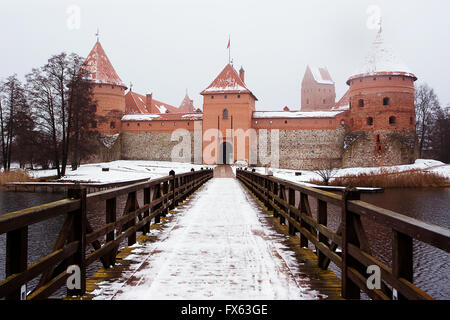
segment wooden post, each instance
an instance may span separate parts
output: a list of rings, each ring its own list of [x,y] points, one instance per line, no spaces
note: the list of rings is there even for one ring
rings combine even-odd
[[[342,296],[346,299],[360,299],[360,289],[350,278],[348,268],[350,267],[357,268],[358,266],[357,261],[348,254],[348,244],[351,243],[359,247],[359,243],[356,231],[354,227],[353,216],[351,212],[347,208],[347,202],[350,200],[360,200],[360,192],[353,188],[347,188],[343,191],[342,200],[342,225],[343,229],[342,236],[342,267],[341,284]]]
[[[150,188],[148,187],[149,188],[144,188],[143,192],[144,198],[144,206],[150,203],[151,201],[150,192]],[[142,230],[144,234],[147,234],[150,230],[150,221],[144,225]],[[144,213],[143,215],[144,219],[150,215],[150,209],[147,209]]]
[[[272,185],[273,188],[272,192],[274,195],[278,195],[279,194],[278,189],[278,184],[275,182],[273,182]],[[273,208],[273,216],[274,218],[278,218],[279,216],[279,214],[275,208]],[[272,197],[272,201],[276,203],[275,199],[273,198]]]
[[[106,202],[106,224],[112,223],[116,222],[116,198],[111,198],[113,199],[107,199]],[[116,250],[112,250],[110,254],[106,257],[105,262],[110,266],[114,266],[115,262]],[[106,243],[113,241],[114,241],[115,237],[114,230],[112,230],[112,231],[106,234]]]
[[[279,186],[279,190],[278,197],[282,200],[286,200],[285,186],[284,188],[284,186],[280,184]],[[280,224],[285,224],[285,218],[281,213],[279,214]],[[279,204],[280,209],[284,208],[285,210],[286,212],[288,211],[287,208],[285,208],[283,207],[285,206],[280,203]]]
[[[172,169],[169,173],[170,176],[172,176],[172,180],[171,178],[170,183],[169,190],[173,191],[171,193],[171,203],[169,207],[169,211],[170,210],[174,209],[176,204],[175,203],[175,179],[176,179],[175,175],[175,171],[173,170]]]
[[[300,199],[299,208],[301,213],[306,214],[307,210],[306,207],[306,203],[307,195],[302,192],[300,192]],[[304,248],[307,248],[308,246],[308,240],[301,232],[300,235],[300,246]],[[300,225],[303,229],[304,228],[308,229],[308,225],[302,221],[304,220],[300,218]]]
[[[79,296],[83,295],[86,291],[86,267],[85,263],[86,241],[87,216],[86,203],[86,198],[87,192],[85,188],[77,188],[75,189],[68,189],[68,197],[75,199],[80,199],[80,209],[73,212],[69,213],[74,215],[74,220],[72,233],[74,241],[79,241],[79,246],[77,251],[73,257],[73,264],[78,265],[80,272],[80,277],[81,289],[67,289],[67,296]]]
[[[397,279],[402,278],[412,283],[413,281],[413,242],[411,237],[400,232],[393,230],[392,233],[392,270],[393,274]],[[400,300],[407,299],[398,292],[397,297]]]
[[[136,191],[132,192],[130,192],[128,196],[130,203],[129,212],[132,212],[136,210],[137,208],[136,204],[137,200],[137,198]],[[128,238],[128,246],[130,246],[136,243],[136,230],[133,230],[135,231],[131,233]],[[127,229],[135,225],[136,223],[136,218],[134,217],[129,223],[127,226]]]
[[[295,207],[295,189],[289,187],[288,196],[289,205]],[[289,234],[291,235],[295,235],[296,230],[293,224],[289,222]],[[288,212],[289,216],[293,219],[297,220],[295,214],[291,211],[291,207],[289,207]]]
[[[8,232],[6,236],[6,265],[5,267],[6,277],[10,276],[14,274],[19,273],[26,271],[27,267],[28,245],[28,228],[26,225],[25,227]],[[20,287],[13,292],[9,295],[4,298],[7,300],[21,300],[21,291]]]
[[[327,202],[319,199],[317,201],[317,210],[318,223],[322,225],[327,226]],[[324,268],[326,259],[327,258],[319,249],[318,252],[318,263],[319,267]],[[328,238],[322,234],[318,230],[318,240],[328,246],[329,246]]]
[[[155,184],[153,195],[153,200],[157,200],[158,199],[161,197],[161,185],[159,182],[156,186]],[[160,221],[160,215],[162,214],[159,214],[155,216],[154,221],[155,223],[159,223]],[[156,205],[152,210],[156,210],[162,207],[162,203],[160,203]]]

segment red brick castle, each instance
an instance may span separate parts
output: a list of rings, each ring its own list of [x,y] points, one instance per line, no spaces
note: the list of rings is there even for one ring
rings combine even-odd
[[[226,65],[213,82],[200,93],[203,97],[203,109],[195,108],[192,101],[187,94],[178,107],[156,100],[152,93],[138,94],[127,88],[115,71],[100,43],[96,43],[86,60],[86,67],[94,84],[94,94],[97,104],[98,121],[94,124],[101,133],[98,160],[133,159],[170,161],[173,157],[172,151],[180,140],[173,137],[174,130],[183,129],[190,134],[187,143],[193,154],[186,161],[209,164],[230,163],[241,160],[257,165],[265,165],[273,155],[278,154],[277,167],[297,169],[315,169],[329,162],[338,167],[393,165],[411,163],[416,159],[416,145],[414,99],[414,81],[418,79],[394,54],[384,41],[380,29],[362,68],[347,80],[348,90],[343,97],[336,102],[335,84],[326,67],[307,66],[301,85],[301,106],[299,110],[257,111],[255,105],[257,98],[246,85],[244,68],[240,68],[239,72],[230,64]]]

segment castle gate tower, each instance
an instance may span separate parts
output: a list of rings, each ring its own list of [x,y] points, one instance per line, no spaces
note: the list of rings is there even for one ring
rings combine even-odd
[[[255,110],[255,102],[257,99],[244,83],[244,71],[241,67],[239,75],[231,64],[227,64],[217,77],[206,89],[201,92],[204,100],[203,107],[203,139],[202,143],[203,157],[203,162],[207,164],[231,164],[238,160],[244,160],[248,161],[249,157],[250,139],[251,138],[244,136],[249,133],[252,125],[252,115]],[[215,131],[220,133],[218,137],[213,138]]]

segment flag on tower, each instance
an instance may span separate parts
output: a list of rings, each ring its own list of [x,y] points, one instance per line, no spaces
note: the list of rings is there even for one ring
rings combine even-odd
[[[227,44],[227,49],[231,48],[230,47],[230,39],[229,37],[228,46]]]

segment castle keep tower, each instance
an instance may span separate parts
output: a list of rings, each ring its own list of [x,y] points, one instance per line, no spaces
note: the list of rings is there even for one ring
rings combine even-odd
[[[97,121],[92,125],[102,134],[114,134],[120,132],[121,128],[121,119],[125,112],[125,91],[127,88],[115,71],[99,41],[98,40],[86,59],[85,63],[85,67],[90,73],[90,79],[94,84],[93,94],[98,106],[96,108]]]
[[[415,162],[416,154],[415,114],[414,105],[414,82],[417,78],[394,54],[384,41],[380,30],[377,35],[363,68],[347,80],[349,87],[349,127],[350,131],[345,138],[343,161],[343,167],[364,166],[374,166],[404,164]]]
[[[204,99],[203,110],[203,150],[209,148],[203,155],[209,155],[211,159],[203,159],[203,163],[213,164],[232,163],[238,160],[249,159],[249,150],[250,142],[248,138],[245,138],[245,146],[239,141],[240,150],[238,153],[238,139],[243,139],[241,132],[245,132],[252,127],[252,116],[255,109],[255,102],[257,99],[244,83],[244,71],[241,67],[240,76],[231,64],[227,64],[214,81],[204,90],[201,93]],[[208,129],[218,130],[222,136],[215,140],[208,133]],[[215,150],[208,151],[215,148]]]
[[[314,67],[308,65],[303,78],[301,88],[301,111],[322,111],[329,110],[335,106],[335,100],[336,96],[335,91],[335,84],[328,71],[325,67]]]

